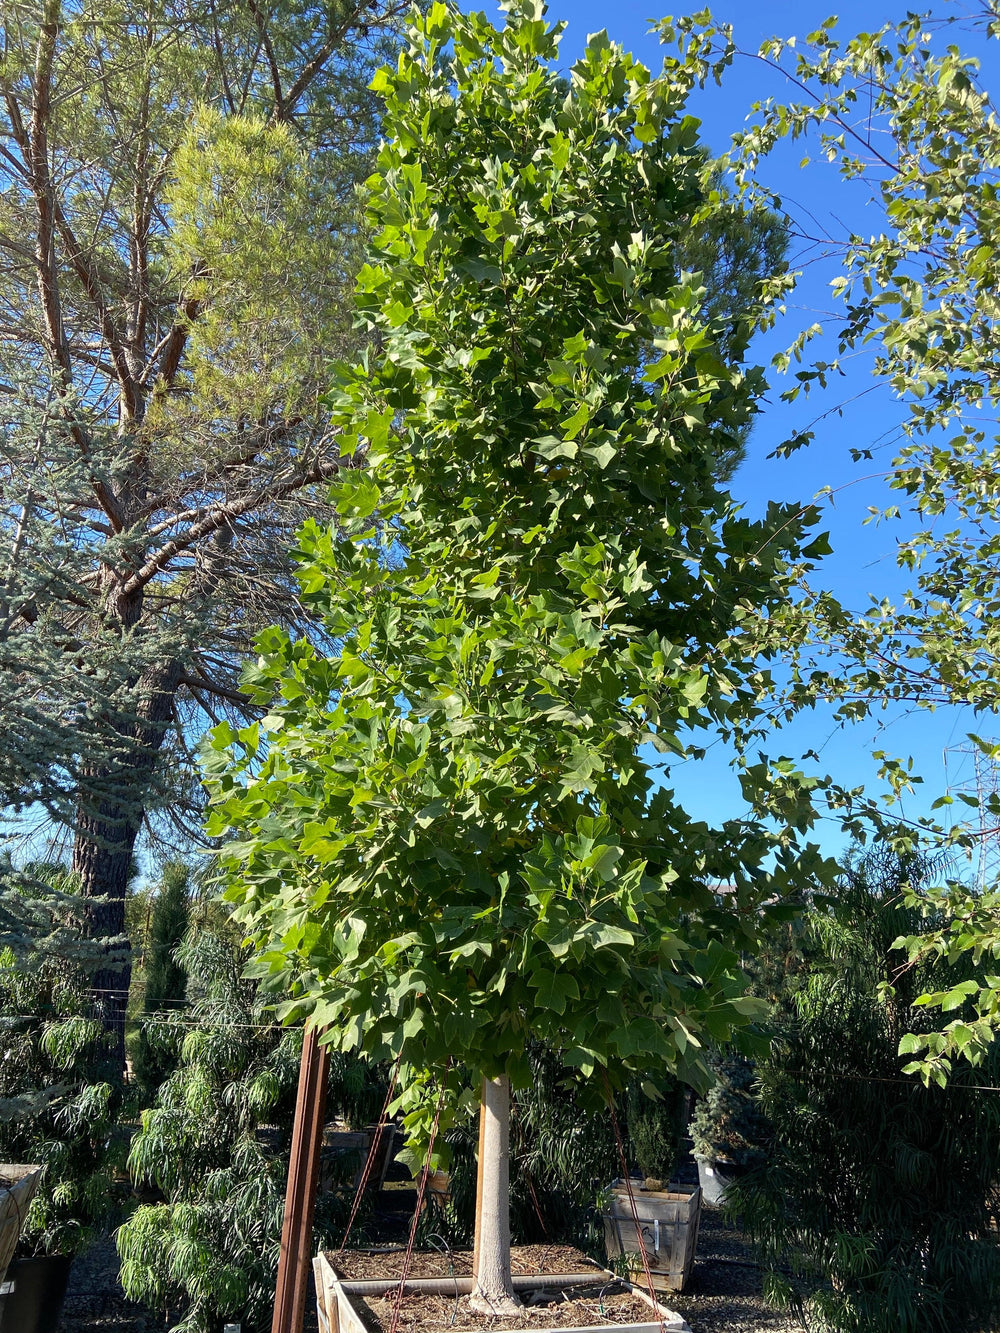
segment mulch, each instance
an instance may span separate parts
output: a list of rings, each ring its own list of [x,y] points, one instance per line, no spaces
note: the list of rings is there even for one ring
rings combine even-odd
[[[601,1266],[575,1248],[562,1245],[516,1246],[512,1253],[512,1274],[564,1274],[591,1271],[602,1272]],[[402,1248],[394,1247],[390,1250],[350,1250],[328,1253],[327,1257],[338,1273],[346,1280],[400,1277],[403,1272],[405,1254]],[[422,1252],[415,1251],[406,1269],[409,1277],[438,1276],[472,1276],[472,1250],[437,1249]]]
[[[512,1253],[512,1273],[522,1275],[552,1276],[552,1288],[520,1293],[526,1307],[520,1319],[482,1317],[469,1308],[468,1300],[457,1293],[444,1295],[409,1293],[404,1296],[395,1321],[396,1296],[351,1298],[369,1333],[389,1333],[395,1323],[401,1333],[450,1333],[471,1333],[475,1330],[499,1331],[512,1328],[553,1329],[649,1322],[651,1309],[578,1249],[559,1245],[516,1246]],[[408,1264],[402,1250],[375,1252],[346,1251],[327,1255],[337,1272],[347,1280],[400,1277],[406,1267],[408,1277],[470,1277],[473,1271],[473,1251],[444,1249],[413,1253]],[[560,1275],[594,1272],[595,1282],[563,1292],[558,1279]]]
[[[549,1298],[525,1306],[519,1325],[530,1329],[569,1328],[647,1322],[653,1318],[649,1306],[630,1293],[608,1288],[607,1284],[595,1284],[594,1289],[586,1288],[586,1294],[574,1294],[575,1299],[564,1299],[561,1292],[538,1293]],[[466,1333],[476,1330],[510,1330],[519,1326],[509,1318],[486,1318],[471,1311],[466,1300],[459,1296],[406,1295],[401,1304],[398,1325],[399,1333],[424,1333],[445,1333],[449,1330]],[[384,1298],[352,1298],[352,1302],[371,1333],[387,1333],[393,1326],[394,1298],[389,1296]]]

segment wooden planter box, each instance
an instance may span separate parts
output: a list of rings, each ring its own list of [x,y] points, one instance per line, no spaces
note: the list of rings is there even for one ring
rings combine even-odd
[[[32,1165],[0,1163],[0,1197],[0,1282],[3,1282],[17,1245],[23,1223],[37,1187],[41,1171],[41,1166]]]
[[[329,1126],[323,1129],[319,1175],[319,1193],[327,1193],[334,1187],[340,1174],[337,1164],[345,1162],[354,1169],[350,1184],[356,1189],[360,1183],[372,1141],[378,1128],[375,1124],[362,1131],[352,1132]],[[376,1192],[382,1188],[393,1153],[396,1128],[390,1123],[383,1130],[367,1188]]]
[[[609,1262],[625,1256],[631,1273],[644,1281],[645,1277],[638,1236],[641,1232],[654,1287],[681,1292],[693,1267],[699,1226],[702,1195],[701,1188],[682,1192],[644,1190],[637,1184],[633,1186],[634,1212],[625,1186],[618,1182],[612,1187],[610,1206],[604,1215],[605,1240]]]
[[[313,1260],[319,1325],[319,1333],[369,1333],[352,1301],[352,1296],[383,1296],[397,1288],[399,1279],[352,1281],[340,1279],[322,1252]],[[650,1307],[650,1322],[592,1326],[588,1328],[559,1328],[556,1333],[604,1333],[605,1328],[614,1333],[691,1333],[689,1325],[675,1312],[667,1309],[651,1299],[647,1293],[607,1271],[608,1282],[619,1281]],[[534,1274],[514,1276],[513,1283],[516,1292],[548,1289],[570,1288],[582,1282],[592,1284],[600,1274],[600,1269],[577,1275]],[[445,1278],[412,1278],[404,1283],[404,1293],[409,1294],[440,1290],[443,1286],[448,1294],[468,1295],[473,1287],[473,1277],[456,1276]],[[517,1333],[552,1333],[551,1329],[531,1329],[530,1311],[523,1324],[517,1323]]]

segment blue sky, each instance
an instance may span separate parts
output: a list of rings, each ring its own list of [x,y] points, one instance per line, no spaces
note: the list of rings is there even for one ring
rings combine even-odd
[[[902,410],[881,387],[874,392],[868,362],[861,355],[828,393],[792,407],[779,402],[783,378],[772,373],[773,390],[731,489],[754,512],[771,499],[808,499],[827,486],[835,493],[825,504],[825,525],[835,548],[824,569],[823,583],[853,607],[863,609],[871,596],[895,598],[905,585],[893,558],[899,529],[864,524],[869,508],[893,502],[881,474],[893,456]],[[907,799],[905,814],[920,814],[946,786],[974,779],[973,760],[959,751],[969,730],[989,735],[1000,727],[955,709],[931,715],[891,713],[845,732],[836,728],[828,714],[805,715],[771,750],[791,754],[818,749],[823,767],[844,783],[864,783],[876,791],[874,748],[913,758],[915,770],[925,778],[919,797]],[[800,166],[808,146],[787,145],[761,168],[761,181],[778,193],[805,230],[843,235],[848,228],[864,234],[883,229],[879,212],[867,204],[867,191],[847,184],[823,160]],[[732,23],[737,47],[753,53],[767,36],[803,37],[834,12],[844,37],[902,19],[910,4],[815,2],[716,0],[714,18]],[[651,20],[684,10],[666,0],[662,12],[649,0],[549,0],[548,18],[567,21],[559,64],[570,66],[590,33],[602,29],[655,70],[664,55],[657,39],[648,35]],[[780,74],[748,56],[737,58],[722,85],[696,94],[690,109],[702,120],[702,136],[714,152],[723,153],[759,98],[787,99],[794,91]],[[798,255],[810,260],[782,326],[757,351],[763,364],[802,327],[829,319],[836,309],[828,287],[838,267],[798,241]],[[712,820],[738,814],[742,803],[721,752],[709,762],[674,771],[675,784],[692,814]],[[812,446],[785,461],[767,460],[775,444],[826,411]],[[984,59],[987,82],[997,59],[974,32],[952,30],[949,39]],[[975,8],[971,0],[936,0],[936,13],[961,16]],[[857,466],[848,457],[851,447],[875,448],[875,462]],[[821,836],[827,851],[841,850],[845,841],[832,823]],[[494,9],[480,1],[468,7]]]

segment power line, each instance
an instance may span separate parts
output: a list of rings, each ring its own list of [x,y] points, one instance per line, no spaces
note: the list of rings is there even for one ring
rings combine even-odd
[[[295,1026],[276,1023],[244,1023],[213,1019],[181,1018],[175,1015],[144,1014],[133,1020],[126,1019],[127,1024],[133,1022],[142,1026],[152,1025],[247,1030],[262,1032],[272,1031],[291,1032],[296,1030]],[[37,1022],[66,1022],[78,1017],[86,1017],[86,1015],[67,1015],[39,1014],[0,1014],[0,1023],[16,1021]]]

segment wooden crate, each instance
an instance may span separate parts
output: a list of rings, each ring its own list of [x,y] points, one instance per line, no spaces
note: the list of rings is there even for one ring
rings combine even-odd
[[[351,1132],[332,1125],[323,1129],[319,1174],[319,1193],[329,1192],[338,1182],[342,1173],[336,1165],[345,1161],[352,1170],[350,1185],[356,1189],[360,1183],[373,1140],[378,1132],[378,1125],[369,1125],[363,1131]],[[368,1190],[376,1192],[382,1188],[395,1147],[395,1126],[390,1123],[383,1127],[367,1186]]]
[[[12,1184],[0,1184],[0,1283],[5,1279],[7,1269],[13,1257],[25,1217],[34,1196],[40,1176],[41,1167],[34,1165],[0,1163],[0,1181],[13,1182]]]
[[[388,1279],[384,1282],[340,1280],[325,1254],[321,1253],[313,1260],[319,1328],[320,1333],[369,1333],[351,1299],[352,1292],[376,1295],[372,1288],[379,1288],[382,1294],[397,1288],[398,1280]],[[586,1328],[560,1329],[557,1333],[691,1333],[690,1327],[677,1312],[667,1309],[651,1298],[648,1293],[627,1282],[622,1282],[650,1307],[652,1318],[649,1322],[598,1326]],[[514,1277],[514,1288],[519,1292],[541,1289],[559,1289],[560,1275],[546,1274]],[[445,1278],[449,1294],[468,1294],[473,1289],[472,1277]],[[439,1279],[407,1279],[403,1292],[425,1291],[440,1283]],[[517,1333],[551,1333],[551,1330],[534,1329],[517,1324]],[[589,1282],[600,1276],[600,1269],[581,1275]],[[616,1281],[615,1275],[607,1271],[608,1282]]]
[[[701,1188],[690,1191],[661,1191],[645,1190],[636,1183],[631,1191],[635,1212],[624,1184],[618,1182],[612,1187],[610,1204],[604,1215],[605,1238],[608,1257],[612,1263],[625,1255],[631,1274],[643,1282],[645,1275],[638,1236],[641,1234],[654,1286],[678,1292],[683,1290],[694,1263],[701,1209]]]

